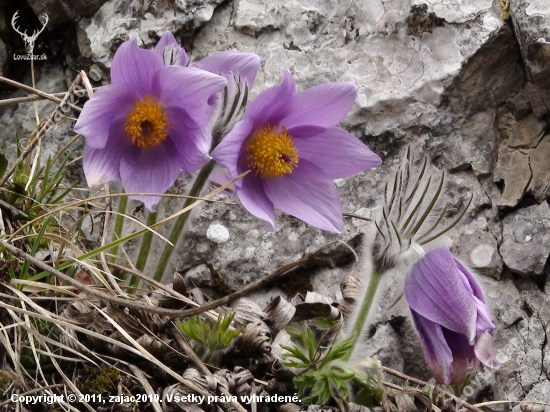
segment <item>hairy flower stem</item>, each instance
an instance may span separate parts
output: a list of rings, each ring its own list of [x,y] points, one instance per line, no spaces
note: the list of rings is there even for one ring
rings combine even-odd
[[[135,267],[138,270],[142,272],[145,267],[150,251],[151,246],[153,238],[153,231],[147,231],[143,236],[143,237]],[[153,226],[157,221],[158,211],[148,213],[146,224],[149,227]],[[131,287],[128,291],[128,293],[135,293],[135,288],[139,282],[139,278],[136,276],[132,276],[129,285]]]
[[[120,196],[117,210],[118,214],[117,214],[115,222],[113,240],[121,238],[124,224],[124,214],[125,216],[128,200],[128,196]],[[118,251],[119,246],[118,244],[112,248],[110,252],[113,256],[110,256],[108,260],[111,263],[116,263],[116,258]]]
[[[365,292],[364,298],[362,302],[350,333],[352,348],[349,353],[351,356],[363,330],[371,308],[375,298],[376,294],[382,275],[377,272],[374,269],[371,273],[368,285]]]
[[[174,246],[174,247],[169,244],[166,244],[157,264],[153,277],[154,280],[159,281],[161,280],[176,245],[191,212],[189,211],[179,216],[174,225],[168,239]],[[211,173],[214,167],[214,162],[210,161],[207,165],[202,168],[197,177],[189,193],[189,197],[185,202],[183,208],[187,207],[197,199],[194,198],[199,196]]]

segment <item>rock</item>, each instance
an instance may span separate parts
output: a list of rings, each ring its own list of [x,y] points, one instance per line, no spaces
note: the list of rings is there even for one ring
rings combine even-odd
[[[192,33],[205,22],[210,20],[215,8],[222,0],[193,1],[153,2],[144,7],[141,0],[113,0],[105,3],[90,19],[84,18],[78,22],[78,28],[86,33],[91,48],[93,59],[99,64],[105,67],[110,67],[110,62],[113,54],[121,43],[130,38],[137,38],[141,46],[152,47],[166,30],[170,30],[175,33]]]
[[[92,0],[88,1],[82,0],[77,0],[69,2],[68,0],[29,0],[28,2],[37,16],[40,17],[47,14],[49,18],[49,26],[53,28],[57,27],[69,21],[77,22],[82,17],[89,17],[95,14],[106,1],[107,0]]]
[[[527,78],[535,87],[544,101],[547,108],[550,106],[550,8],[547,2],[543,0],[530,1],[520,0],[510,2],[510,8],[512,20],[521,52],[524,65],[526,70]]]
[[[543,136],[546,125],[546,122],[537,120],[536,116],[530,115],[529,116],[518,122],[512,125],[508,141],[506,143],[509,148],[535,148]]]
[[[228,241],[230,237],[229,232],[226,227],[220,224],[213,224],[208,227],[206,234],[207,238],[216,243],[224,243]]]
[[[535,276],[543,274],[544,268],[550,252],[550,208],[547,202],[544,202],[539,205],[535,205],[520,209],[505,217],[503,221],[503,242],[500,248],[500,253],[505,263],[510,270],[522,276]]]
[[[529,163],[529,156],[521,151],[507,148],[506,146],[500,147],[497,164],[494,173],[494,182],[504,181],[504,189],[498,202],[498,206],[503,207],[512,207],[516,206],[523,196],[532,178],[532,172]]]
[[[500,279],[503,269],[503,262],[498,249],[497,241],[489,229],[488,220],[481,216],[467,224],[461,225],[460,235],[455,237],[451,251],[469,267],[478,273],[498,279]]]
[[[195,287],[199,287],[203,286],[210,287],[212,284],[212,275],[210,270],[207,265],[203,264],[192,268],[188,270],[184,276],[184,281],[188,289],[191,289]]]
[[[550,164],[548,160],[550,157],[550,135],[546,135],[536,148],[530,152],[529,159],[529,164],[533,175],[528,187],[528,192],[540,201],[549,196],[550,192]]]

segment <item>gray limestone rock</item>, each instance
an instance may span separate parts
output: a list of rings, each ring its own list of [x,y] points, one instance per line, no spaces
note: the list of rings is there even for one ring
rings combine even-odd
[[[498,206],[506,206],[511,207],[516,206],[523,196],[532,178],[532,172],[530,165],[528,154],[518,150],[510,149],[503,145],[499,150],[498,161],[494,173],[494,182],[504,181],[504,189],[498,202]]]
[[[223,0],[191,1],[176,0],[172,2],[157,1],[149,2],[145,5],[139,0],[112,0],[107,2],[89,19],[85,18],[79,21],[78,27],[86,33],[92,53],[93,59],[99,64],[105,67],[110,67],[110,61],[114,52],[122,42],[131,38],[137,38],[141,46],[152,47],[167,29],[175,33],[179,32],[188,36],[204,23],[210,20],[215,8]]]
[[[65,0],[29,0],[28,2],[37,16],[40,17],[44,14],[48,15],[50,19],[49,24],[50,27],[56,27],[70,20],[74,22],[78,21],[82,17],[89,17],[95,14],[106,1],[107,0],[77,0],[73,1]]]
[[[550,208],[547,202],[543,202],[539,205],[535,205],[520,209],[505,217],[503,221],[503,242],[500,248],[500,253],[505,263],[510,270],[523,276],[536,276],[542,274],[550,252]]]
[[[184,281],[187,287],[187,288],[191,289],[195,287],[207,286],[208,287],[212,285],[212,275],[210,270],[206,264],[202,264],[188,270],[184,276]]]
[[[530,152],[529,159],[529,164],[533,175],[527,191],[541,201],[549,195],[550,185],[550,135],[546,135],[536,148]]]
[[[521,0],[510,2],[510,8],[512,20],[520,48],[528,80],[534,85],[548,107],[550,107],[550,22],[548,18],[550,12],[550,8],[547,1],[543,0]]]

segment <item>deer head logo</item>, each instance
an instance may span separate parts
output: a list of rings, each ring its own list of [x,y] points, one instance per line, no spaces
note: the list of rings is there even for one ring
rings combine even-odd
[[[14,30],[21,35],[22,39],[25,41],[27,53],[31,54],[34,48],[35,42],[38,36],[45,28],[49,20],[48,15],[44,14],[42,21],[42,28],[39,30],[34,30],[32,35],[29,36],[26,31],[22,32],[20,30],[16,25],[16,21],[19,16],[17,10],[12,18],[11,23]]]

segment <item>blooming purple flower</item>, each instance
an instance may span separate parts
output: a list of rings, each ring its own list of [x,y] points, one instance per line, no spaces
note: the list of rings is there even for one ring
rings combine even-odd
[[[478,283],[464,266],[454,258],[446,248],[439,248],[428,253],[414,265],[406,277],[405,288],[405,295],[411,310],[414,322],[425,350],[425,358],[437,382],[444,384],[459,384],[464,381],[466,375],[476,368],[479,361],[492,371],[498,369],[498,364],[492,355],[492,332],[495,327],[491,320],[489,311]]]
[[[93,98],[85,104],[74,129],[85,137],[87,146],[84,158],[84,171],[90,188],[108,181],[121,181],[126,192],[151,193],[163,193],[173,184],[181,170],[194,171],[201,168],[207,161],[211,143],[211,133],[208,123],[213,112],[217,95],[223,90],[227,83],[225,78],[196,68],[176,66],[165,66],[159,52],[139,48],[135,39],[123,43],[116,52],[112,62],[111,75],[112,85],[97,91]],[[149,210],[160,200],[160,196],[133,196],[142,201]]]
[[[297,94],[291,74],[285,70],[282,83],[261,93],[249,106],[243,118],[222,141],[212,153],[212,157],[228,171],[229,176],[233,178],[250,169],[250,173],[235,184],[237,194],[244,207],[255,216],[266,221],[275,230],[275,216],[274,205],[283,211],[319,228],[340,233],[343,229],[341,202],[332,180],[378,166],[381,162],[380,158],[354,136],[336,126],[347,114],[356,99],[357,87],[354,83],[344,82],[324,83]]]

